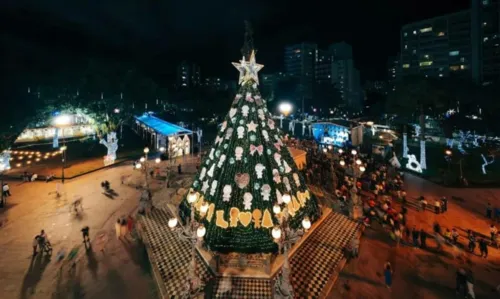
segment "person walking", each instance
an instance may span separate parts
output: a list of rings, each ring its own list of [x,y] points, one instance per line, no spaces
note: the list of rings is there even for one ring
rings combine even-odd
[[[120,239],[121,235],[121,223],[120,219],[117,219],[116,223],[115,221],[115,232],[117,239]]]
[[[456,275],[456,292],[458,295],[461,294],[465,297],[467,294],[467,286],[466,271],[462,268],[461,268],[457,270]]]
[[[39,237],[37,234],[34,239],[32,244],[33,248],[33,256],[36,256],[37,252],[37,248],[39,243]]]
[[[420,231],[420,240],[421,244],[420,245],[422,249],[425,249],[426,248],[426,244],[427,234],[422,228]]]
[[[468,294],[470,298],[475,299],[474,286],[474,279],[473,275],[472,270],[469,269],[467,272],[466,278],[467,288]]]
[[[493,210],[490,202],[487,203],[486,212],[486,217],[490,219],[492,218],[492,212]]]
[[[441,212],[441,202],[439,200],[435,200],[434,209],[435,207],[435,213],[438,214]]]
[[[387,262],[384,266],[384,278],[386,287],[390,290],[389,291],[391,290],[392,282],[392,277],[393,271],[390,262]]]
[[[476,240],[473,232],[469,230],[469,237],[468,235],[469,241],[468,248],[471,253],[473,253],[475,249],[476,245]]]
[[[488,254],[488,245],[485,239],[483,238],[482,237],[479,241],[479,246],[481,254],[481,257],[486,258],[487,258]]]
[[[86,226],[81,229],[83,239],[83,243],[87,244],[87,241],[90,245],[89,231],[89,227],[87,226]]]
[[[11,196],[9,184],[8,186],[8,183],[4,183],[2,187],[2,190],[4,197]]]
[[[491,224],[490,229],[490,234],[492,243],[493,242],[496,240],[496,236],[498,232],[498,231],[494,224]]]
[[[413,245],[416,249],[417,248],[419,247],[419,232],[416,228],[415,225],[412,229],[412,233]]]

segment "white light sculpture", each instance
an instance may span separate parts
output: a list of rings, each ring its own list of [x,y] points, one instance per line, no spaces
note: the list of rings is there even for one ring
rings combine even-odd
[[[0,154],[0,171],[2,171],[10,169],[10,151],[8,150],[4,151]]]
[[[107,135],[107,140],[101,139],[99,143],[104,145],[107,149],[107,156],[105,156],[105,164],[106,166],[114,163],[116,159],[116,154],[118,147],[118,140],[116,137],[116,132],[109,132]]]
[[[481,167],[482,171],[482,172],[485,176],[486,173],[487,175],[485,167],[489,165],[494,163],[495,159],[494,155],[491,155],[492,159],[489,161],[488,162],[486,158],[482,153],[481,156],[484,162]]]
[[[411,154],[412,155],[408,155],[408,161],[406,165],[406,168],[419,173],[422,173],[422,168],[420,164],[416,158],[416,156]]]

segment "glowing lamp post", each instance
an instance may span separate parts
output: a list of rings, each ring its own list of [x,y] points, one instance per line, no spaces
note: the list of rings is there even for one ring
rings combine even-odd
[[[60,149],[62,158],[62,173],[61,180],[63,184],[65,182],[64,167],[65,169],[67,147],[66,147],[64,135],[64,128],[68,127],[72,124],[71,117],[68,115],[59,115],[53,119],[53,124],[55,128],[61,129],[61,136],[63,141],[63,145]]]
[[[280,117],[280,127],[282,130],[283,126],[283,120],[284,116],[288,116],[289,114],[292,110],[292,105],[289,103],[284,102],[286,103],[281,103],[279,106],[279,110],[281,114]]]
[[[175,217],[169,219],[168,224],[169,228],[176,233],[180,239],[190,242],[192,246],[191,249],[191,262],[187,287],[184,296],[181,298],[198,298],[198,296],[202,294],[203,290],[202,282],[196,274],[196,254],[195,252],[198,242],[201,241],[206,234],[206,229],[203,225],[196,222],[195,219],[195,208],[194,204],[199,200],[198,192],[192,191],[187,194],[186,199],[190,205],[191,211],[191,215],[189,225],[183,226],[178,226],[178,219]],[[200,217],[203,218],[208,211],[209,207],[207,201],[200,206]]]

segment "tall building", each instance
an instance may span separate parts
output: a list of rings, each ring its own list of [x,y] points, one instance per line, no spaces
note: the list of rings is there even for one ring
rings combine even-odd
[[[327,50],[318,50],[317,55],[315,61],[315,82],[318,84],[331,84],[332,82],[331,76],[332,68],[332,63],[333,57],[331,52]]]
[[[498,80],[500,76],[500,0],[471,0],[471,9],[445,15],[405,25],[401,30],[401,76],[415,75],[432,76],[438,77],[457,76],[471,79],[479,83],[483,83]]]
[[[193,63],[190,63],[186,61],[182,61],[179,65],[177,69],[177,88],[187,88],[199,86],[201,82],[200,79],[200,70],[199,66]]]
[[[315,65],[317,54],[317,45],[310,43],[302,43],[285,47],[285,69],[287,74],[298,79],[300,85],[299,89],[302,97],[309,99],[312,98],[313,88],[315,77]]]
[[[331,69],[331,82],[339,91],[346,108],[353,109],[357,109],[361,107],[363,97],[360,82],[360,77],[359,70],[356,69],[353,58],[352,52],[352,48],[348,43],[343,42],[333,44],[328,48],[332,56]]]

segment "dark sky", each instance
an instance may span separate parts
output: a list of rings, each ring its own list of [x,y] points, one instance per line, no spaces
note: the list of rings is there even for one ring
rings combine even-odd
[[[243,20],[248,19],[253,23],[255,44],[259,50],[257,60],[266,66],[262,72],[281,71],[283,63],[283,48],[287,44],[305,41],[317,42],[320,47],[343,40],[353,45],[355,62],[361,72],[362,79],[385,79],[387,57],[397,53],[399,46],[399,32],[402,24],[468,8],[470,0],[383,0],[315,1],[256,0],[252,1],[145,0],[4,0],[0,4],[0,34],[3,50],[8,52],[3,59],[9,65],[17,65],[16,69],[44,67],[54,72],[72,62],[91,55],[117,61],[125,60],[142,68],[155,77],[166,78],[172,75],[178,62],[183,59],[195,61],[202,66],[202,75],[217,75],[229,79],[237,79],[237,74],[229,63],[240,58],[244,29]]]

